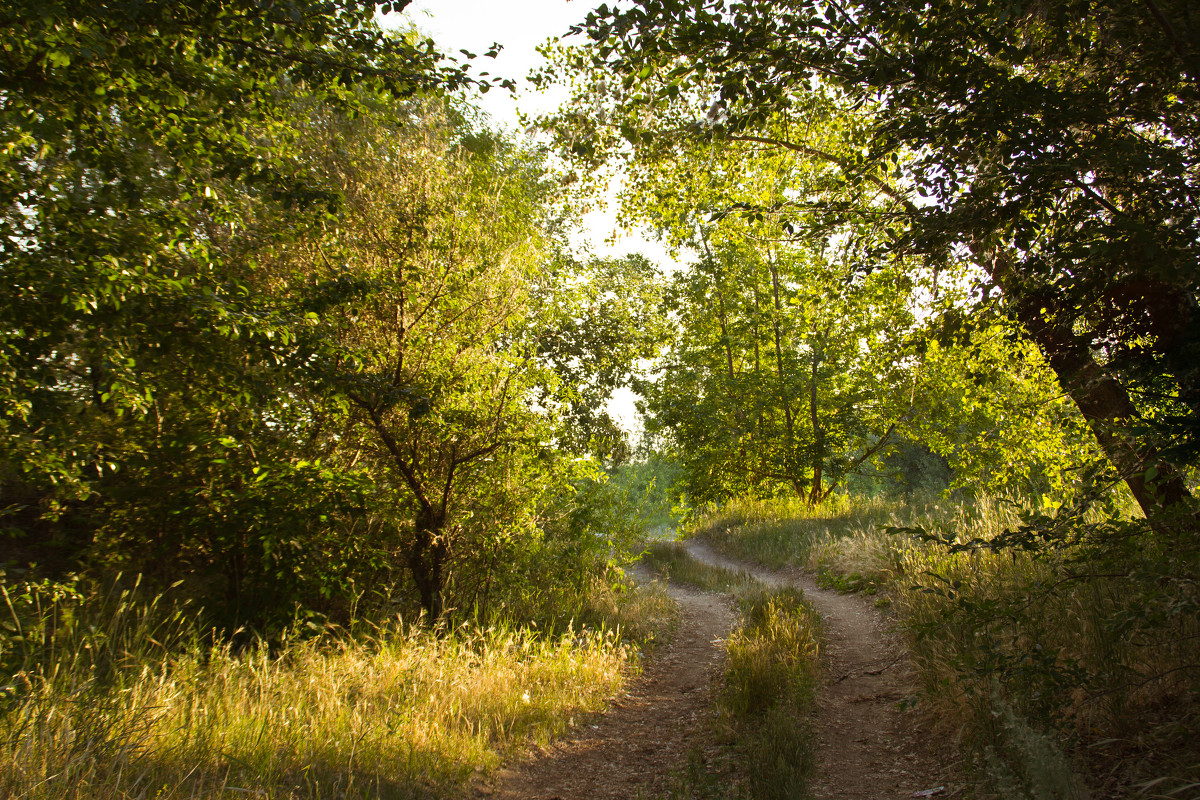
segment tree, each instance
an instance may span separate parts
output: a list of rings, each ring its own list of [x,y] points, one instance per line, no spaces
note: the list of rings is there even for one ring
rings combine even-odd
[[[855,271],[859,243],[750,246],[736,233],[713,231],[714,242],[702,241],[706,256],[677,277],[669,301],[680,331],[659,366],[658,380],[641,383],[651,432],[669,431],[688,469],[692,495],[702,500],[742,493],[772,493],[785,488],[817,504],[888,444],[898,425],[904,425],[912,407],[912,379],[903,355],[912,326],[906,277],[880,271],[865,275]]]
[[[1079,476],[1104,455],[1068,395],[1061,390],[1051,369],[1035,345],[1017,333],[1003,315],[971,303],[930,316],[919,340],[921,377],[916,383],[916,408],[905,434],[945,460],[952,488],[972,493],[1025,498],[1035,504],[1053,506],[1072,500],[1081,488]]]
[[[164,339],[189,335],[176,324],[193,318],[202,324],[194,338],[266,335],[281,322],[247,302],[246,277],[253,272],[253,252],[223,250],[214,238],[245,225],[246,194],[259,200],[258,213],[278,213],[290,207],[320,212],[337,206],[337,197],[296,159],[295,92],[347,106],[353,96],[338,91],[340,84],[362,82],[399,96],[463,85],[461,68],[439,66],[440,56],[425,43],[386,37],[372,26],[372,5],[260,4],[231,2],[202,4],[17,3],[1,11],[5,65],[0,82],[2,124],[0,253],[9,290],[3,309],[5,413],[17,463],[38,464],[61,480],[77,479],[81,456],[63,456],[72,443],[49,443],[69,415],[47,410],[57,402],[94,407],[106,413],[144,413],[155,388],[139,378],[133,366]],[[233,305],[240,307],[239,325],[214,325]],[[203,352],[205,342],[181,342],[180,351]]]
[[[421,603],[431,619],[441,618],[452,571],[486,570],[496,542],[536,534],[536,514],[544,494],[558,489],[553,470],[554,409],[538,406],[537,396],[557,380],[538,358],[539,315],[531,292],[550,262],[554,248],[544,227],[546,191],[538,158],[498,136],[472,127],[453,106],[441,101],[415,101],[399,108],[400,125],[334,117],[314,125],[315,155],[346,202],[346,216],[280,256],[297,260],[287,271],[309,274],[320,286],[348,285],[355,299],[328,308],[316,323],[323,346],[307,367],[314,392],[333,392],[346,400],[349,416],[337,447],[342,459],[367,463],[385,505]]]
[[[874,196],[849,192],[824,161],[749,139],[717,142],[706,135],[719,111],[697,122],[690,107],[706,88],[689,86],[689,96],[670,98],[647,116],[627,101],[632,91],[613,85],[611,73],[573,74],[575,53],[565,52],[559,60],[580,82],[574,102],[547,123],[580,163],[583,185],[602,173],[605,161],[620,160],[623,170],[622,209],[627,221],[650,222],[673,247],[695,254],[692,267],[677,279],[670,301],[680,332],[660,367],[661,382],[640,381],[655,432],[670,431],[689,465],[693,492],[706,498],[741,491],[795,491],[817,502],[883,447],[908,411],[912,386],[899,376],[912,366],[905,363],[914,278],[901,269],[870,269],[881,260],[873,253],[890,234],[887,210]],[[807,109],[812,126],[828,151],[851,151],[864,128],[860,119],[823,97]],[[914,260],[903,265],[926,281]]]
[[[617,466],[631,454],[626,434],[604,408],[616,389],[630,385],[642,369],[642,364],[656,357],[669,332],[662,311],[663,279],[652,262],[640,255],[580,260],[560,251],[549,275],[536,286],[536,302],[542,309],[543,328],[538,335],[539,358],[552,368],[559,379],[553,391],[540,398],[542,403],[562,409],[563,418],[558,445],[571,452],[588,453]]]
[[[699,4],[649,0],[625,10],[601,6],[581,29],[591,40],[590,65],[620,87],[606,103],[622,124],[610,134],[634,149],[656,147],[661,129],[643,124],[664,108],[690,109],[690,122],[675,129],[713,143],[753,141],[823,161],[836,181],[893,199],[889,212],[906,218],[910,227],[893,246],[942,257],[967,253],[1004,297],[1005,311],[1037,345],[1149,517],[1186,497],[1180,471],[1195,458],[1197,440],[1197,380],[1196,267],[1200,220],[1194,200],[1197,187],[1198,25],[1186,2],[1122,4],[1086,0],[1048,8],[1010,3],[906,3],[714,2]],[[875,114],[862,149],[828,149],[806,124],[827,96]]]
[[[428,42],[409,35],[389,36],[375,28],[373,4],[283,3],[7,3],[0,20],[0,273],[6,286],[0,308],[0,500],[10,559],[56,569],[70,569],[89,556],[172,580],[189,575],[192,589],[222,595],[233,625],[271,605],[290,610],[291,601],[342,588],[338,569],[312,569],[319,552],[336,562],[356,548],[337,541],[322,519],[362,505],[361,480],[313,462],[309,445],[332,412],[327,403],[299,397],[295,380],[312,353],[313,318],[338,297],[330,290],[269,269],[273,251],[338,214],[343,200],[302,147],[307,120],[316,106],[353,118],[380,97],[404,98],[472,85],[464,66],[444,60]]]

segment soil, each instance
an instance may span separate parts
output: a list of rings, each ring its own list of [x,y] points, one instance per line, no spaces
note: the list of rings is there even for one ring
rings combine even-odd
[[[825,651],[822,655],[824,682],[817,695],[815,728],[818,740],[818,775],[810,789],[815,800],[881,800],[885,798],[948,797],[961,788],[948,783],[945,758],[954,748],[938,744],[910,702],[914,694],[914,677],[902,639],[873,605],[873,598],[820,588],[809,574],[798,570],[777,572],[726,558],[699,541],[691,540],[685,545],[692,556],[703,562],[749,572],[768,585],[797,585],[823,619]]]
[[[572,800],[652,797],[663,793],[672,772],[684,768],[689,755],[712,738],[706,724],[713,713],[713,692],[723,667],[723,640],[734,621],[729,598],[669,584],[668,590],[681,607],[680,625],[670,644],[657,651],[627,692],[606,713],[587,722],[573,736],[542,749],[477,788],[475,796],[508,800]],[[748,572],[770,585],[798,585],[824,620],[826,649],[822,656],[825,679],[816,703],[819,773],[810,789],[814,800],[881,800],[885,798],[948,797],[957,793],[945,780],[937,758],[938,746],[923,732],[918,715],[904,703],[912,694],[912,675],[901,640],[887,625],[868,598],[822,589],[804,572],[777,572],[730,560],[695,539],[687,543],[688,552],[700,561]]]
[[[514,800],[585,800],[589,798],[622,798],[650,797],[661,791],[672,770],[685,763],[695,743],[704,737],[704,729],[713,712],[712,690],[723,669],[723,639],[728,635],[734,618],[728,597],[668,584],[667,590],[680,607],[679,625],[670,643],[659,648],[627,691],[604,715],[587,722],[574,736],[545,747],[525,763],[500,772],[488,786],[477,788],[477,796]]]

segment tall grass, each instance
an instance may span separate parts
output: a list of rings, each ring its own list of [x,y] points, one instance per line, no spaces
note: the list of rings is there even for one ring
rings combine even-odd
[[[634,668],[631,646],[613,629],[568,629],[559,635],[543,635],[533,628],[502,625],[437,632],[396,622],[363,635],[314,637],[234,650],[228,645],[206,645],[191,634],[183,616],[138,601],[135,590],[114,591],[99,601],[69,594],[38,599],[27,589],[21,603],[9,597],[17,634],[8,636],[10,660],[21,662],[0,709],[0,797],[37,800],[89,798],[424,798],[460,791],[472,776],[493,769],[503,757],[529,744],[556,737],[583,715],[600,710]],[[630,598],[641,602],[645,592],[629,589]],[[667,599],[646,602],[660,610]]]
[[[748,795],[757,800],[789,800],[808,797],[808,785],[816,771],[815,742],[811,722],[811,708],[819,675],[820,618],[797,589],[768,589],[762,587],[739,596],[740,624],[727,642],[728,662],[719,706],[736,733],[745,770]]]
[[[747,559],[774,568],[805,563],[813,547],[826,538],[828,529],[853,520],[855,524],[866,514],[886,518],[894,505],[882,500],[854,507],[842,496],[834,496],[823,505],[813,506],[798,498],[736,499],[721,505],[705,506],[693,512],[683,529],[684,536],[700,536],[731,556]]]
[[[703,563],[691,557],[680,543],[657,541],[648,545],[641,559],[642,563],[663,579],[692,586],[707,591],[740,594],[753,591],[759,584],[749,573],[742,571],[737,572]]]
[[[878,590],[887,597],[907,632],[931,718],[937,719],[947,737],[964,742],[992,790],[1013,797],[1075,797],[1081,789],[1065,777],[1070,765],[1090,776],[1093,791],[1105,795],[1145,788],[1149,796],[1200,797],[1200,681],[1200,594],[1197,590],[1195,531],[1164,540],[1140,523],[1081,518],[1065,541],[1031,549],[961,548],[966,541],[988,542],[1026,525],[1032,510],[1008,500],[987,498],[968,503],[933,501],[912,506],[877,500],[808,509],[793,517],[764,503],[737,503],[729,514],[714,509],[696,520],[696,531],[727,553],[773,565],[805,566],[837,588]],[[944,537],[943,543],[886,529],[924,529]]]

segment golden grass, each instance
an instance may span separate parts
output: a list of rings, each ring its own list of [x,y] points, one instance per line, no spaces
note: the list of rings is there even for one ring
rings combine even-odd
[[[796,498],[737,499],[720,506],[709,506],[695,512],[683,530],[685,536],[700,536],[730,556],[751,560],[775,568],[791,565],[805,564],[813,547],[826,536],[827,530],[848,520],[861,521],[868,512],[884,516],[893,506],[880,500],[869,506],[851,507],[845,497],[836,496],[816,507]]]
[[[733,732],[749,796],[761,800],[798,800],[809,796],[808,786],[816,770],[815,741],[811,718],[811,708],[820,673],[820,618],[796,588],[768,589],[762,586],[744,588],[739,597],[740,623],[726,642],[728,660],[718,706]]]
[[[649,544],[641,559],[642,563],[662,579],[693,586],[708,591],[742,594],[758,586],[758,581],[745,571],[735,571],[703,563],[691,557],[680,543],[657,541]]]
[[[663,578],[709,591],[733,594],[740,612],[736,626],[726,640],[727,662],[717,699],[714,721],[719,748],[703,752],[698,749],[689,757],[687,768],[674,774],[671,788],[659,797],[685,797],[700,800],[750,796],[760,800],[781,800],[808,797],[808,785],[815,771],[815,741],[811,723],[811,707],[820,671],[820,619],[798,588],[769,589],[747,572],[706,565],[692,558],[678,542],[653,542],[642,557],[642,563]]]
[[[1036,792],[1033,779],[1020,769],[1055,762],[1054,748],[1072,752],[1084,773],[1103,765],[1106,775],[1093,781],[1094,787],[1180,787],[1200,779],[1200,748],[1189,732],[1200,719],[1196,676],[1200,673],[1200,618],[1193,611],[1195,574],[1167,544],[1155,555],[1153,537],[1135,539],[1127,557],[1110,555],[1104,564],[1078,558],[1074,549],[960,551],[907,534],[886,532],[887,527],[920,527],[952,536],[958,541],[989,540],[1021,524],[1020,505],[1005,500],[986,499],[969,503],[934,502],[912,507],[872,499],[860,508],[806,509],[796,518],[769,519],[770,508],[749,515],[741,503],[728,515],[711,510],[696,528],[713,544],[731,554],[769,564],[787,563],[807,567],[838,589],[880,590],[879,606],[889,603],[908,633],[930,718],[938,720],[947,738],[961,742],[976,755],[982,771],[1013,768],[1004,780],[1025,780],[1025,791]],[[1041,754],[1015,751],[1012,742],[1040,742]],[[746,520],[741,528],[728,520]]]
[[[590,713],[602,709],[636,667],[635,649],[614,630],[586,629],[547,636],[530,627],[463,628],[438,634],[427,629],[396,624],[364,637],[291,641],[272,651],[263,645],[238,653],[226,646],[190,648],[179,654],[133,661],[127,657],[101,681],[95,672],[51,664],[23,672],[0,713],[0,796],[33,800],[136,798],[419,798],[461,793],[475,774],[484,774],[532,742],[547,742]],[[665,599],[647,599],[655,590],[627,590],[629,602],[661,612]]]

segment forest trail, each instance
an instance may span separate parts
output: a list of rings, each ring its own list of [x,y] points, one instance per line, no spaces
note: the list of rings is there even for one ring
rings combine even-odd
[[[671,642],[648,660],[645,671],[607,713],[588,722],[571,737],[543,748],[527,761],[504,770],[476,790],[476,797],[500,800],[580,800],[609,797],[622,800],[661,795],[671,772],[685,767],[690,752],[710,739],[703,727],[713,711],[713,692],[723,667],[724,651],[721,642],[729,633],[733,617],[728,597],[668,584],[668,591],[681,607],[680,625]],[[921,796],[950,797],[952,788],[940,780],[929,739],[920,734],[914,712],[901,710],[897,704],[910,694],[910,678],[902,644],[865,599],[822,589],[805,573],[785,574],[724,558],[699,541],[687,541],[686,550],[699,561],[751,574],[768,585],[799,585],[825,622],[824,680],[817,699],[818,775],[811,789],[814,800],[880,800]]]
[[[712,690],[724,667],[722,640],[728,635],[734,618],[728,597],[669,584],[666,589],[680,607],[679,625],[670,643],[661,647],[646,664],[644,673],[635,679],[626,695],[614,702],[608,712],[575,729],[575,735],[545,747],[529,761],[501,771],[488,785],[477,788],[476,796],[504,800],[586,800],[590,798],[630,799],[660,794],[671,771],[686,764],[689,754],[698,742],[705,740],[704,727],[713,710]]]
[[[809,574],[799,571],[777,572],[724,557],[699,540],[688,540],[685,545],[690,555],[703,563],[748,572],[769,586],[797,585],[824,620],[823,680],[815,703],[819,774],[811,787],[814,800],[882,800],[886,798],[947,797],[955,793],[937,765],[935,742],[923,731],[917,713],[901,709],[900,702],[912,694],[912,675],[903,643],[866,598],[820,588]]]

